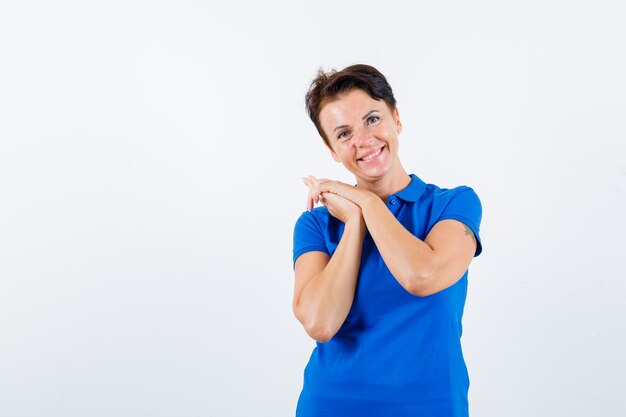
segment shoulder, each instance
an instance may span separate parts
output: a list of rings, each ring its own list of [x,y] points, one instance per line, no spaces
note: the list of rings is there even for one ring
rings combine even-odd
[[[478,195],[472,187],[465,185],[461,185],[451,188],[442,188],[436,185],[432,184],[427,184],[426,190],[432,194],[435,201],[449,202],[451,200],[455,198],[462,197],[468,197],[470,196],[478,198]]]
[[[425,193],[432,202],[435,211],[442,210],[451,204],[456,205],[466,205],[474,207],[481,207],[481,203],[477,193],[473,188],[467,185],[462,185],[451,188],[443,188],[433,184],[426,184]]]
[[[313,234],[323,236],[327,233],[324,232],[328,229],[331,216],[326,207],[314,207],[310,212],[305,210],[305,211],[301,213],[295,223],[294,230],[294,236],[304,236]]]
[[[310,212],[305,210],[298,218],[294,227],[293,240],[293,258],[294,266],[297,258],[304,253],[311,251],[329,252],[326,240],[327,236],[327,227],[330,215],[325,207],[319,207],[314,209]]]
[[[474,189],[466,185],[462,185],[448,189],[439,188],[434,191],[433,210],[433,217],[431,220],[431,228],[436,223],[443,220],[456,220],[468,226],[473,232],[477,240],[476,257],[482,252],[482,245],[479,231],[482,218],[482,206],[479,198]]]
[[[410,199],[420,200],[423,202],[430,202],[436,204],[444,204],[459,196],[474,196],[478,200],[478,196],[472,187],[465,185],[461,185],[451,188],[444,188],[432,183],[425,182],[421,178],[414,174],[410,174],[413,180],[409,187],[406,190],[410,192],[405,194],[405,190],[401,191]]]
[[[329,220],[330,214],[327,208],[323,206],[319,206],[321,207],[316,207],[309,211],[306,210],[302,212],[296,221],[296,228],[300,225],[308,224],[312,225],[316,225],[323,228],[327,225]]]

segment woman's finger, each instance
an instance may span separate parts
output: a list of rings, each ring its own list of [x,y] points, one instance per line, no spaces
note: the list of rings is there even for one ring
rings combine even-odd
[[[309,189],[309,193],[307,197],[307,201],[306,206],[308,211],[311,211],[315,204],[322,202],[321,195],[321,189],[319,180],[314,176],[310,175],[307,177],[302,177],[303,182]]]
[[[316,194],[314,190],[310,188],[308,198],[310,210],[315,206],[316,200]]]
[[[307,197],[307,205],[309,209],[309,212],[313,208],[315,204],[319,202],[319,194],[317,190],[315,190],[311,189]]]

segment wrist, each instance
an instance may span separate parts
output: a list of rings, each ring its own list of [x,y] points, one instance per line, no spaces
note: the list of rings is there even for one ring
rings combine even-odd
[[[361,228],[365,227],[365,222],[361,214],[361,213],[353,215],[351,217],[347,218],[345,223],[346,227],[350,227]]]
[[[365,212],[375,204],[379,203],[381,201],[379,197],[375,194],[373,192],[367,191],[359,205],[361,209],[363,216],[365,215]]]

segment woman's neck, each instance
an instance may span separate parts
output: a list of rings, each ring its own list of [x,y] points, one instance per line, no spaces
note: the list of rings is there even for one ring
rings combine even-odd
[[[399,166],[395,172],[390,172],[383,177],[373,182],[370,182],[363,179],[357,178],[357,186],[372,192],[386,202],[389,195],[397,192],[407,187],[411,181],[411,177],[406,172],[403,167]]]

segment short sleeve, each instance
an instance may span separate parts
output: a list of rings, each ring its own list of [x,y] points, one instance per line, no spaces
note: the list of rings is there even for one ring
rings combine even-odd
[[[294,268],[296,260],[299,256],[307,252],[314,251],[320,251],[329,254],[326,243],[323,229],[318,218],[311,212],[306,211],[300,216],[295,225],[294,230],[293,257]]]
[[[479,231],[482,215],[482,206],[479,198],[473,189],[466,186],[458,187],[457,192],[453,195],[440,216],[439,221],[449,219],[453,219],[461,222],[467,225],[473,232],[477,241],[477,247],[474,257],[478,256],[482,251],[482,244]]]

